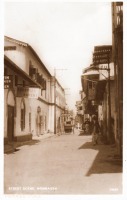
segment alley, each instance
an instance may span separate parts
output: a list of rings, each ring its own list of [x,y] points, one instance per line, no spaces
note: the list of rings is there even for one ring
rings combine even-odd
[[[85,136],[80,135],[76,134],[65,134],[67,135],[55,136],[41,140],[37,139],[26,145],[17,148],[17,150],[13,153],[5,154],[5,158],[4,162],[5,166],[4,176],[5,194],[72,194],[122,194],[122,169],[121,162],[118,160],[113,158],[115,151],[113,146],[100,144],[94,147],[91,142],[91,135]]]

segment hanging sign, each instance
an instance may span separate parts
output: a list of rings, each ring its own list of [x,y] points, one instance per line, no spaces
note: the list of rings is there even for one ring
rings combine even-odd
[[[38,88],[34,88],[22,87],[18,87],[17,90],[17,97],[32,98],[33,98],[37,99],[39,97],[39,93],[40,89]]]
[[[112,46],[110,45],[105,45],[103,46],[95,46],[94,48],[93,59],[93,63],[94,65],[103,64],[110,63],[111,61]]]
[[[6,75],[8,76],[4,76],[4,89],[8,89],[13,88],[13,76],[11,75]]]

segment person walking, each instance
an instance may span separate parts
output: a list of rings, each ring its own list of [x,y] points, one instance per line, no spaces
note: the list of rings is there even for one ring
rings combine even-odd
[[[98,140],[100,131],[100,127],[98,122],[97,117],[95,114],[92,119],[92,141],[93,145],[94,145],[98,144]]]

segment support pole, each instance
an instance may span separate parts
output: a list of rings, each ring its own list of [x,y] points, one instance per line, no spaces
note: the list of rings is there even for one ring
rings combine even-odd
[[[111,130],[111,101],[110,88],[110,72],[109,59],[109,55],[108,57],[108,139],[109,141],[107,142],[111,143],[112,142],[111,139],[112,141],[111,133],[112,135]]]
[[[56,69],[54,67],[54,134],[56,134]]]

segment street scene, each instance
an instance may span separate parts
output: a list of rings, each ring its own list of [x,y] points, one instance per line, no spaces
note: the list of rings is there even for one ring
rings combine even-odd
[[[123,194],[123,2],[42,2],[5,2],[4,25],[5,23],[4,36],[4,126],[3,130],[4,156],[4,194],[80,194],[85,195],[102,194]]]
[[[93,146],[91,140],[91,135],[84,136],[79,134],[79,131],[75,130],[75,134],[66,134],[59,136],[50,136],[44,139],[43,136],[40,140],[36,139],[23,146],[17,147],[15,152],[12,154],[6,154],[5,159],[5,193],[8,194],[75,194],[122,194],[122,172],[121,161],[118,159],[113,157],[116,152],[113,145],[108,146],[100,144],[97,146]]]

